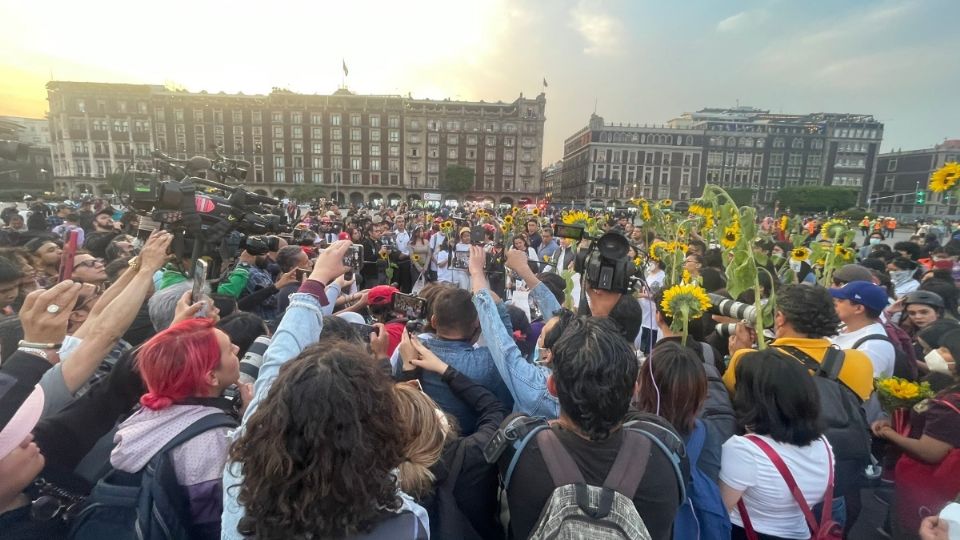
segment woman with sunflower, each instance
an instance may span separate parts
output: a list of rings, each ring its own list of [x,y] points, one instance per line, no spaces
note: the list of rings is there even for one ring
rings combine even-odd
[[[414,266],[416,275],[418,276],[423,273],[426,268],[426,262],[430,256],[430,249],[428,241],[423,237],[423,227],[418,227],[413,230],[408,246],[411,256],[411,261]]]
[[[809,259],[812,253],[810,249],[804,246],[799,246],[792,249],[789,255],[789,268],[793,271],[796,276],[798,283],[805,283],[816,284],[816,276],[812,265],[810,264]]]

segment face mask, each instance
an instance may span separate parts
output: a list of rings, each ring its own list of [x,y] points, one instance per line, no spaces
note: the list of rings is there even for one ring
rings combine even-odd
[[[908,270],[902,270],[898,271],[893,271],[889,272],[891,280],[895,283],[902,283],[908,281],[913,273],[912,271]]]
[[[791,270],[792,270],[797,273],[799,273],[801,269],[801,266],[802,262],[800,261],[795,261],[791,260],[789,264]]]
[[[870,245],[871,245],[875,246],[880,244],[881,243],[881,239],[877,238],[870,238],[869,241]]]
[[[925,355],[924,359],[929,369],[932,371],[948,374],[950,374],[949,366],[938,349],[934,349]]]

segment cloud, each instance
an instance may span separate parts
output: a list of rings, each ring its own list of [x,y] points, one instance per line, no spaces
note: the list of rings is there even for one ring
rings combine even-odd
[[[721,33],[739,31],[766,21],[768,15],[766,11],[760,10],[756,11],[744,11],[737,13],[722,20],[716,25],[716,30]]]
[[[601,2],[582,0],[570,11],[573,28],[579,33],[586,43],[586,47],[582,50],[585,54],[602,56],[616,54],[621,52],[623,43],[623,27],[619,21],[601,8]]]

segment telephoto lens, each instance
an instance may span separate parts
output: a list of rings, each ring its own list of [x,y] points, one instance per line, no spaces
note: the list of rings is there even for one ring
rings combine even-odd
[[[712,305],[709,311],[714,314],[732,318],[741,321],[745,321],[751,325],[756,322],[756,306],[735,301],[716,294],[708,293]]]
[[[240,372],[239,383],[254,383],[256,380],[264,360],[264,355],[272,339],[267,336],[259,336],[250,346],[240,362]]]

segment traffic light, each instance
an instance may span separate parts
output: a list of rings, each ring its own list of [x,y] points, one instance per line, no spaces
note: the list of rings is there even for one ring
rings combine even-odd
[[[926,192],[924,191],[917,191],[916,194],[916,204],[921,205],[925,204]]]

